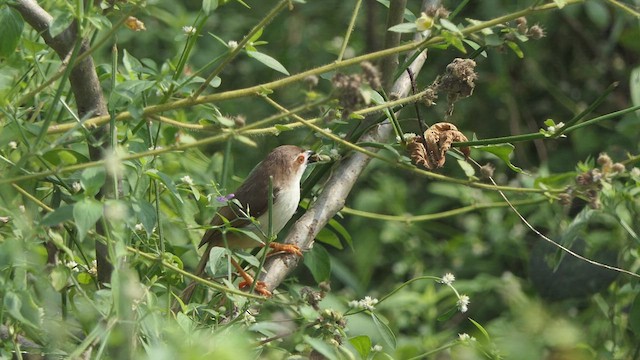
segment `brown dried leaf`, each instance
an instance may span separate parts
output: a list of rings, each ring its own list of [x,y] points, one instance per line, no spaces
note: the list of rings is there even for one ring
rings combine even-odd
[[[136,31],[141,31],[146,30],[144,23],[137,18],[133,16],[129,16],[125,21],[125,26],[131,30]]]
[[[417,165],[421,165],[430,170],[444,166],[446,159],[446,152],[450,149],[453,142],[459,142],[468,141],[465,135],[460,132],[454,124],[444,122],[433,124],[425,132],[424,137],[417,136],[410,140],[407,145],[411,158]],[[470,153],[469,147],[459,148],[467,158]],[[426,148],[423,144],[426,143]]]

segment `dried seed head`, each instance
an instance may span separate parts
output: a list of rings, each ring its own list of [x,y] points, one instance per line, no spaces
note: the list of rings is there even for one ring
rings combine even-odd
[[[426,89],[422,98],[422,100],[425,104],[427,106],[432,106],[435,104],[435,100],[437,100],[437,94],[435,90],[431,86]]]
[[[365,81],[374,89],[377,89],[381,88],[381,84],[379,71],[374,65],[367,61],[360,63],[361,68],[362,68]]]
[[[480,174],[482,179],[487,179],[493,177],[494,171],[495,171],[495,167],[490,163],[487,163],[480,168]]]
[[[590,172],[584,172],[586,173],[579,174],[577,175],[575,180],[577,184],[581,186],[585,186],[589,185],[593,183],[593,180],[591,175]]]
[[[531,38],[535,40],[538,40],[546,36],[544,29],[539,25],[537,24],[529,28],[527,35]]]
[[[434,18],[446,18],[450,15],[450,11],[445,8],[445,7],[441,6],[435,7],[437,6],[430,6],[426,9],[425,14],[428,16]]]
[[[517,30],[520,34],[524,35],[526,34],[528,30],[527,23],[527,19],[524,17],[520,17],[515,20]]]
[[[348,117],[353,111],[357,109],[359,105],[364,104],[364,100],[360,91],[360,88],[362,84],[362,77],[358,74],[347,75],[339,73],[336,73],[332,79],[332,82],[337,94],[338,99],[340,104],[343,109],[342,114],[342,118]]]
[[[604,167],[608,167],[612,165],[612,161],[608,154],[604,153],[600,153],[597,159],[597,163],[600,165]]]
[[[437,90],[447,93],[448,97],[451,102],[470,96],[472,94],[475,87],[475,81],[477,78],[477,74],[475,71],[476,61],[468,59],[455,58],[446,68],[445,74],[440,77],[437,82]]]
[[[570,194],[566,193],[562,193],[558,195],[558,196],[560,204],[564,206],[568,206],[571,204],[572,198]]]
[[[313,88],[318,85],[319,81],[319,80],[318,76],[314,75],[308,75],[310,76],[306,76],[303,80],[309,87],[309,88]]]
[[[620,163],[614,163],[612,166],[612,171],[616,172],[617,173],[621,173],[625,172],[626,168],[625,168],[624,164]]]
[[[232,118],[235,126],[237,127],[241,127],[245,126],[246,122],[246,119],[244,115],[237,115]]]

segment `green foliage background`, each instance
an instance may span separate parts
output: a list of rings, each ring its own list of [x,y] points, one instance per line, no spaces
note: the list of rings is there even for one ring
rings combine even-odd
[[[132,14],[144,23],[146,31],[133,31],[121,25],[92,55],[111,115],[131,111],[133,118],[117,122],[114,138],[95,139],[79,126],[61,134],[40,135],[54,124],[79,123],[68,82],[61,79],[28,98],[21,98],[56,73],[61,60],[24,21],[9,0],[0,2],[1,17],[14,22],[16,45],[4,42],[0,76],[2,184],[0,188],[0,322],[0,357],[20,356],[22,351],[55,357],[271,359],[323,356],[330,358],[407,358],[630,359],[640,357],[640,305],[637,277],[599,268],[560,251],[529,230],[497,192],[426,178],[392,164],[409,160],[401,145],[392,139],[382,154],[394,161],[373,160],[359,178],[342,211],[320,235],[302,265],[279,287],[280,295],[266,301],[203,286],[183,312],[170,312],[171,303],[184,287],[198,259],[196,248],[206,224],[221,204],[215,197],[231,193],[268,151],[279,144],[297,144],[332,156],[334,161],[350,153],[344,145],[295,123],[295,118],[279,119],[279,128],[247,135],[233,132],[279,112],[261,97],[265,95],[289,109],[307,105],[301,116],[323,117],[317,125],[339,135],[357,130],[361,119],[330,117],[340,110],[335,100],[312,106],[314,100],[335,97],[330,79],[335,72],[358,73],[359,67],[336,68],[322,75],[314,88],[305,82],[219,102],[169,109],[162,113],[174,123],[142,116],[142,108],[188,98],[209,74],[232,49],[228,41],[238,41],[276,5],[266,1],[228,2],[205,1],[206,15],[201,1],[118,2],[80,11],[78,2],[41,1],[40,5],[54,16],[55,29],[65,29],[74,18],[83,19],[83,35],[97,43],[120,19]],[[546,130],[545,119],[566,123],[618,83],[586,120],[640,105],[640,31],[637,1],[569,1],[567,7],[527,14],[527,26],[542,25],[543,39],[517,38],[514,20],[465,38],[486,47],[479,55],[465,42],[466,54],[446,41],[429,49],[428,61],[417,79],[418,90],[429,86],[454,58],[474,55],[478,77],[473,95],[456,103],[452,117],[447,118],[447,98],[442,93],[435,106],[418,105],[422,119],[429,124],[449,120],[470,138],[487,139]],[[473,148],[472,157],[482,164],[492,163],[497,184],[539,189],[539,193],[505,192],[510,200],[536,203],[517,207],[537,230],[588,258],[637,273],[639,267],[640,119],[637,111],[628,112],[572,131],[566,136],[516,143],[510,162],[526,171],[518,174],[493,155]],[[356,2],[311,0],[286,7],[249,46],[272,57],[292,75],[336,61]],[[240,89],[284,78],[269,60],[259,61],[243,52],[220,72],[204,94]],[[388,10],[383,1],[363,1],[344,58],[382,49]],[[469,19],[488,20],[545,3],[561,5],[565,1],[444,1],[445,8],[459,11],[451,22],[467,27]],[[98,289],[94,265],[94,243],[105,239],[94,226],[103,225],[115,269],[109,287]],[[92,167],[87,144],[119,144],[119,155],[107,154],[107,163]],[[115,170],[121,177],[118,198],[94,199]],[[468,180],[470,176],[450,155],[438,174]],[[412,104],[397,115],[404,132],[419,132]],[[222,285],[236,289],[223,260],[208,269],[222,268]],[[602,177],[582,187],[575,178],[598,169]],[[362,309],[350,302],[370,296],[379,300],[374,309]],[[323,191],[322,181],[306,182],[308,201]],[[421,222],[410,216],[453,211],[452,215]],[[624,171],[611,171],[600,152],[624,166]],[[472,299],[467,313],[458,311],[462,293]],[[330,175],[332,164],[317,165],[309,179],[324,171]],[[189,144],[221,134],[226,137],[196,147]],[[449,271],[457,277],[450,288],[440,281]],[[454,210],[488,202],[496,204],[466,212]],[[419,1],[408,1],[407,8],[420,17]],[[262,252],[242,255],[250,263],[261,260]],[[48,261],[47,247],[57,249],[57,259]],[[53,171],[75,165],[82,167],[72,171]],[[396,220],[382,220],[380,215],[396,215]],[[308,294],[324,298],[316,305]],[[140,158],[135,154],[161,149]],[[351,209],[369,213],[359,217]],[[435,34],[447,29],[437,24]],[[403,44],[414,34],[403,34]]]

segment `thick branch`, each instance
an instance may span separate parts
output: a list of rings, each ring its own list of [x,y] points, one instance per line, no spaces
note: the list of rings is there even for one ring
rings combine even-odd
[[[302,249],[309,249],[312,245],[316,235],[343,206],[347,197],[359,176],[372,158],[362,153],[356,152],[341,161],[326,183],[321,194],[305,213],[292,227],[284,242],[297,245]],[[260,275],[260,280],[264,281],[269,290],[275,289],[298,264],[300,258],[294,255],[284,255],[268,259],[264,269],[267,271]],[[357,142],[384,142],[393,134],[393,127],[386,121],[374,127],[360,138]],[[405,71],[394,84],[391,93],[396,94],[400,97],[406,97],[411,88],[411,80]],[[414,74],[418,74],[427,58],[426,52],[421,52],[409,67]],[[426,0],[423,6],[434,2]],[[378,149],[368,149],[373,152]]]
[[[76,103],[79,118],[86,118],[108,114],[106,103],[94,65],[92,57],[88,56],[74,65],[69,76],[69,79]],[[76,21],[56,37],[52,37],[49,31],[53,18],[34,0],[17,0],[13,5],[21,14],[24,19],[41,35],[44,40],[58,55],[61,59],[65,59],[73,49],[78,35]],[[98,279],[102,284],[110,281],[112,268],[107,259],[107,250],[104,244],[96,242],[96,255],[98,263]],[[89,152],[91,160],[100,160],[104,147],[99,145],[94,146],[89,143]],[[101,139],[106,132],[105,127],[97,129],[93,136],[97,139]],[[86,51],[88,47],[87,43],[83,40],[80,51]],[[103,189],[102,194],[106,196],[110,191]],[[102,229],[98,228],[98,233],[103,233]],[[108,180],[106,184],[112,184]]]

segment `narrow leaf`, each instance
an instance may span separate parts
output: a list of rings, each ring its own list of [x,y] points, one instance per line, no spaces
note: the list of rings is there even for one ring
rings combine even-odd
[[[289,73],[283,65],[273,57],[257,51],[247,51],[248,56],[253,58],[270,68],[286,75],[289,75]]]
[[[386,323],[383,322],[375,313],[371,313],[372,318],[375,325],[378,331],[382,337],[385,342],[389,345],[391,349],[395,350],[397,345],[396,337],[395,335]]]
[[[404,23],[389,27],[388,31],[400,33],[413,33],[417,32],[417,27],[415,23]]]

